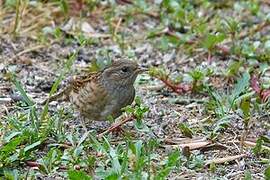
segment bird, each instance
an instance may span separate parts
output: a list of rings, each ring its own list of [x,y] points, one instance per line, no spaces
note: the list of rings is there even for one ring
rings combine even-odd
[[[128,60],[116,60],[118,61],[113,61],[111,65],[98,72],[90,73],[86,75],[78,76],[73,77],[65,88],[61,91],[50,97],[41,103],[42,104],[48,103],[57,100],[62,99],[70,101],[79,112],[81,116],[86,120],[83,121],[105,121],[111,118],[115,119],[122,114],[122,108],[128,105],[132,104],[135,96],[135,92],[134,83],[138,75],[143,72],[147,71],[147,69],[140,66],[134,61]]]

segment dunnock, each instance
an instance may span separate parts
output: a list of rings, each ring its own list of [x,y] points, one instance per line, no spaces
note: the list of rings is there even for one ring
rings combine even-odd
[[[136,79],[137,75],[146,69],[139,67],[137,63],[132,61],[124,60],[119,60],[113,62],[110,66],[99,72],[90,74],[86,76],[73,78],[68,86],[63,90],[59,93],[53,96],[48,99],[49,102],[59,99],[60,97],[64,97],[70,101],[80,113],[83,117],[90,121],[94,120],[98,121],[107,120],[109,116],[115,118],[121,115],[121,109],[126,106],[131,104],[133,102],[135,95],[135,90],[133,84]],[[42,104],[46,104],[45,100]]]

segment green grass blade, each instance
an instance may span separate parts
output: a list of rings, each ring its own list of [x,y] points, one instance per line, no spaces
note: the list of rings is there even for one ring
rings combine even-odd
[[[16,78],[14,74],[12,74],[12,80],[17,90],[18,90],[22,97],[24,102],[27,103],[28,106],[33,106],[35,104],[27,95],[27,94],[22,85]]]
[[[66,74],[70,71],[71,67],[73,64],[77,56],[78,52],[77,50],[76,52],[72,53],[72,54],[68,59],[65,66],[64,70],[62,71],[60,75],[57,79],[53,85],[49,94],[49,97],[57,91],[57,89],[61,82],[64,78]],[[47,101],[45,105],[41,114],[41,126],[44,127],[43,125],[47,123],[45,121],[47,114],[48,116],[48,109],[49,111],[48,104],[49,102]]]

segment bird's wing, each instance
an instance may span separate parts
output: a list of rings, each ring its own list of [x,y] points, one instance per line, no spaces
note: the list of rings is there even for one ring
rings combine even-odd
[[[89,74],[82,76],[75,76],[68,80],[69,81],[67,86],[62,90],[48,98],[40,103],[42,105],[44,105],[48,100],[48,102],[55,101],[60,99],[64,99],[65,100],[69,99],[69,98],[71,91],[75,92],[75,93],[77,92],[89,82],[94,80],[98,78],[99,74],[100,73],[89,73]]]
[[[100,73],[91,73],[89,74],[88,74],[84,76],[80,76],[73,78],[73,80],[71,82],[72,86],[72,90],[76,93],[78,93],[81,88],[82,88],[89,82],[97,80],[100,75]]]

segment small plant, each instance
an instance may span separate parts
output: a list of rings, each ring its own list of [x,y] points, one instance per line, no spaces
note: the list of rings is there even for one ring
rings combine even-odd
[[[181,166],[182,161],[181,160],[181,155],[179,151],[180,150],[176,150],[172,152],[171,152],[168,157],[168,158],[164,163],[164,164],[156,176],[155,179],[159,180],[164,179],[169,175],[172,170],[177,169],[177,167]]]
[[[170,79],[169,74],[165,69],[161,68],[155,68],[153,67],[149,69],[149,73],[151,77],[152,76],[162,81],[164,84],[175,92],[179,94],[190,91],[191,87],[189,85],[183,84],[179,84],[179,82],[174,82],[174,81]]]
[[[213,73],[211,69],[208,68],[205,70],[198,68],[197,68],[193,70],[188,73],[191,77],[193,81],[192,82],[192,88],[193,92],[199,92],[203,90],[205,82],[206,77],[210,76]]]
[[[258,156],[258,155],[265,154],[266,156],[266,158],[270,158],[269,155],[270,149],[268,148],[264,148],[263,144],[268,144],[270,143],[270,139],[268,137],[264,136],[260,136],[257,140],[256,142],[256,146],[253,148],[253,152]]]
[[[239,79],[238,80],[234,88],[230,93],[231,94],[224,94],[222,95],[217,92],[215,92],[212,88],[208,87],[205,87],[206,90],[209,94],[211,98],[211,99],[208,103],[208,108],[209,108],[214,110],[217,117],[224,117],[232,110],[234,110],[236,105],[240,103],[243,99],[248,97],[252,95],[251,93],[247,91],[247,89],[249,86],[250,75],[248,73],[244,73],[242,77]]]
[[[181,123],[179,126],[180,129],[183,135],[185,135],[187,137],[192,138],[193,132],[191,129],[191,127],[190,129],[186,123]]]
[[[61,156],[61,151],[59,149],[53,148],[51,149],[50,149],[46,156],[45,156],[39,160],[38,159],[39,164],[39,168],[43,173],[48,174],[48,175],[56,172],[59,168],[59,166],[61,162],[60,160]]]
[[[228,68],[225,73],[225,76],[229,78],[236,77],[240,75],[239,73],[240,73],[239,71],[242,66],[243,66],[244,62],[242,61],[235,61],[231,63],[230,63]]]
[[[183,30],[185,25],[188,25],[190,22],[195,20],[196,18],[196,14],[192,3],[188,1],[164,0],[161,4],[161,17],[162,21],[166,26],[171,27],[176,30],[179,31]]]
[[[232,42],[232,48],[231,48],[233,53],[237,52],[236,51],[235,48],[236,48],[238,37],[239,39],[238,35],[241,29],[240,24],[236,19],[232,18],[229,18],[225,19],[222,23],[223,26],[222,26],[225,33],[230,35],[230,38]]]
[[[225,40],[226,36],[226,35],[222,33],[212,34],[208,33],[204,39],[202,39],[201,43],[202,47],[206,49],[208,52],[208,61],[211,61],[211,57],[213,52],[214,51],[216,46],[220,43]]]
[[[124,108],[125,112],[127,112],[127,113],[132,115],[136,119],[135,126],[138,130],[142,130],[146,128],[147,130],[147,128],[143,123],[143,117],[145,113],[149,111],[149,108],[147,106],[143,105],[141,99],[137,96],[135,99],[135,107],[129,106],[128,106]]]
[[[248,73],[244,73],[240,79],[239,78],[234,88],[230,93],[231,94],[222,94],[222,95],[216,92],[211,88],[210,87],[206,87],[206,89],[209,94],[211,98],[207,105],[208,110],[212,110],[216,113],[214,114],[220,119],[213,125],[213,130],[211,134],[212,139],[216,137],[218,132],[222,130],[227,127],[232,117],[230,114],[232,110],[233,111],[237,110],[238,108],[242,110],[242,114],[244,121],[245,127],[247,127],[250,111],[250,105],[249,100],[253,94],[253,93],[248,91],[247,89],[249,86],[250,75]]]

